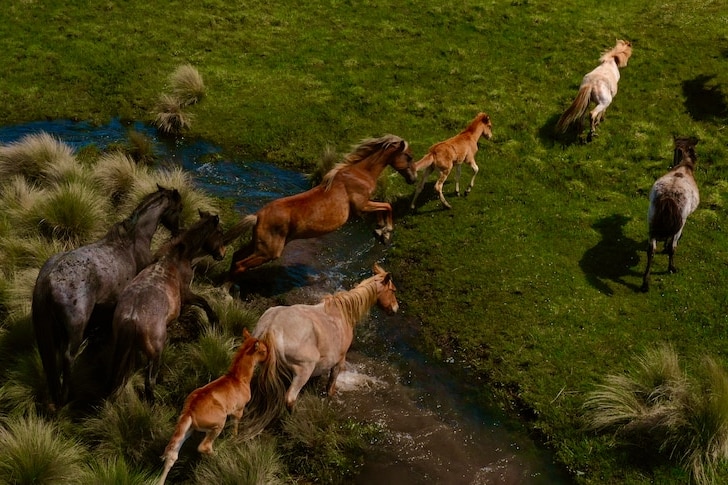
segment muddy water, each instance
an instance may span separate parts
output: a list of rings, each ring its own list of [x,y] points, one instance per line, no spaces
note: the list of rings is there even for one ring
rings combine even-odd
[[[567,475],[553,464],[550,454],[536,445],[517,422],[509,419],[497,410],[472,401],[475,390],[472,383],[458,382],[454,363],[432,363],[412,349],[418,332],[417,323],[403,314],[388,317],[375,309],[369,318],[358,327],[356,340],[349,355],[347,370],[339,375],[336,405],[353,417],[381,424],[388,431],[369,457],[354,484],[425,484],[470,485],[493,484],[571,484]],[[380,262],[386,269],[386,248],[375,242],[370,222],[354,219],[338,231],[321,238],[290,243],[279,261],[250,271],[245,278],[258,292],[287,303],[315,303],[323,294],[350,287],[370,274],[373,262]],[[165,157],[192,172],[199,187],[214,195],[234,199],[241,214],[252,212],[270,200],[307,189],[309,184],[303,175],[266,164],[219,160],[217,148],[207,143],[184,141],[170,144],[159,141],[158,149]],[[127,127],[117,121],[101,127],[67,121],[55,121],[0,128],[0,143],[14,142],[24,135],[42,130],[55,135],[76,148],[92,143],[102,147],[125,139]],[[136,123],[133,128],[154,138],[154,129]],[[406,294],[397,294],[401,301],[406,300]]]

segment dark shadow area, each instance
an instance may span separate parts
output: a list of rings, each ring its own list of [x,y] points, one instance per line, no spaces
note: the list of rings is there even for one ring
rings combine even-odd
[[[682,88],[685,99],[684,104],[686,109],[692,118],[697,121],[713,121],[720,118],[728,117],[728,103],[720,85],[712,82],[716,75],[708,75],[702,74],[691,80],[683,81]]]
[[[604,294],[612,296],[614,292],[609,282],[625,286],[635,291],[639,291],[641,285],[625,281],[625,277],[641,277],[642,273],[633,269],[639,263],[640,259],[638,253],[646,249],[646,242],[639,242],[626,237],[624,233],[624,226],[631,218],[616,214],[599,220],[591,226],[598,230],[602,237],[601,241],[585,252],[579,264],[587,279],[592,286]]]
[[[294,289],[309,285],[309,280],[314,279],[319,275],[320,271],[310,265],[302,264],[282,265],[274,263],[245,271],[236,278],[236,284],[243,299],[249,299],[255,295],[267,298],[272,298],[289,292]]]
[[[580,136],[576,127],[576,125],[570,125],[564,134],[556,133],[556,125],[561,116],[561,112],[553,115],[539,128],[538,136],[543,146],[549,148],[559,145],[560,146],[569,146],[575,144],[583,144],[586,139],[584,136]]]

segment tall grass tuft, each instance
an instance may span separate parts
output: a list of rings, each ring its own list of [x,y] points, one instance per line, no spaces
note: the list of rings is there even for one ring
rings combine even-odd
[[[105,193],[109,195],[114,206],[117,206],[123,202],[131,191],[137,179],[141,178],[147,174],[145,169],[138,166],[131,157],[119,151],[113,151],[100,156],[93,169],[93,175]]]
[[[299,397],[293,412],[285,417],[282,425],[284,436],[281,444],[285,460],[289,465],[290,471],[296,475],[325,483],[342,483],[345,479],[356,475],[363,462],[364,453],[372,440],[376,438],[381,431],[377,426],[358,423],[339,414],[329,402],[309,393]]]
[[[158,157],[153,140],[145,134],[135,130],[129,130],[127,134],[128,142],[128,146],[127,150],[129,154],[135,162],[144,166],[150,166],[156,161]]]
[[[37,403],[45,402],[47,398],[46,380],[39,354],[34,349],[19,356],[12,364],[0,389],[0,413],[7,416],[28,416],[36,413],[39,408]]]
[[[697,378],[689,378],[680,367],[676,352],[666,345],[654,350],[647,351],[644,356],[637,358],[637,367],[628,375],[612,375],[606,377],[606,383],[599,386],[597,390],[589,394],[585,404],[588,426],[593,429],[613,431],[620,440],[655,453],[663,453],[679,462],[691,475],[695,483],[702,485],[714,483],[715,474],[719,465],[728,459],[728,373],[711,358],[705,358],[704,372]]]
[[[169,79],[172,89],[172,93],[179,101],[181,106],[190,106],[199,102],[205,95],[206,88],[201,75],[195,67],[189,64],[185,64],[180,66],[171,74]]]
[[[82,434],[92,445],[95,456],[107,458],[122,457],[132,466],[155,467],[159,466],[159,458],[173,429],[174,410],[160,405],[151,405],[141,400],[132,385],[127,385],[122,391],[117,399],[106,401],[96,414],[82,421]]]
[[[192,114],[185,111],[182,100],[174,95],[162,94],[159,99],[156,108],[157,113],[153,123],[158,130],[166,134],[177,134],[190,128],[192,122],[194,117]]]
[[[307,176],[312,186],[317,186],[322,182],[323,178],[336,164],[342,160],[342,158],[337,152],[334,147],[327,145],[324,149],[324,151],[321,157],[317,162],[312,173]]]
[[[65,167],[73,166],[75,159],[72,148],[48,133],[42,132],[34,134],[26,135],[17,141],[0,147],[0,180],[6,180],[16,175],[20,175],[26,178],[31,182],[44,183],[47,171],[54,166]]]
[[[55,425],[33,415],[27,417],[15,416],[4,419],[0,427],[0,482],[19,485],[30,484],[72,484],[83,483],[81,478],[83,463],[87,457],[84,449],[78,442],[63,435]]]
[[[195,468],[193,476],[193,483],[200,484],[237,485],[282,485],[289,482],[284,479],[285,468],[282,464],[273,439],[260,438],[243,442],[236,440],[221,441],[214,455],[204,460]]]
[[[82,481],[79,483],[85,483],[97,485],[152,485],[157,483],[157,478],[153,472],[136,467],[130,466],[123,457],[108,457],[95,460],[91,462],[81,475]]]
[[[47,197],[37,203],[29,213],[26,223],[36,226],[40,234],[50,240],[55,239],[76,246],[101,236],[110,224],[106,217],[106,209],[109,203],[108,199],[99,194],[95,187],[86,183],[65,183],[48,192]]]

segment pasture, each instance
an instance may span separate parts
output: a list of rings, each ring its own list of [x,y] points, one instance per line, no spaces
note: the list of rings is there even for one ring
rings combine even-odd
[[[394,207],[394,232],[385,265],[397,282],[400,309],[417,328],[417,346],[432,359],[452,362],[473,385],[474,400],[495,400],[522,418],[579,483],[684,483],[688,476],[661,453],[634,454],[636,449],[620,445],[614,434],[585,430],[584,405],[590,392],[607,377],[633,369],[635,357],[665,342],[673,346],[689,376],[701,376],[705,355],[728,367],[728,334],[726,200],[728,193],[728,13],[722,1],[600,2],[511,0],[378,2],[322,1],[242,4],[212,0],[195,5],[172,2],[165,9],[152,2],[106,2],[101,12],[57,1],[16,3],[3,10],[0,35],[8,41],[0,56],[4,68],[0,83],[0,125],[51,118],[105,121],[112,117],[151,121],[169,72],[186,62],[198,68],[208,88],[184,136],[204,138],[224,147],[229,158],[265,160],[310,172],[328,147],[344,154],[361,139],[391,133],[407,140],[416,160],[433,144],[456,134],[481,110],[491,116],[493,139],[479,142],[477,183],[467,197],[455,198],[452,178],[443,187],[453,210],[443,210],[430,179],[419,198],[416,212],[408,208],[415,188],[386,171],[387,197]],[[675,256],[676,274],[667,274],[667,255],[655,255],[649,294],[639,292],[646,261],[648,192],[654,181],[670,168],[674,135],[699,137],[695,175],[702,203],[688,220]],[[572,101],[583,78],[618,38],[631,41],[633,50],[628,65],[620,70],[619,89],[591,143],[552,136],[558,119]],[[19,339],[16,316],[3,305],[3,350]],[[86,439],[96,442],[106,431],[100,418],[87,426]],[[17,302],[8,281],[1,287],[5,300]],[[110,423],[118,409],[109,404],[101,412]],[[5,389],[1,402],[19,401]],[[3,236],[15,229],[4,219]],[[20,278],[4,267],[7,281]],[[133,397],[126,397],[130,411],[137,409]],[[78,451],[74,463],[84,461],[83,451]],[[723,465],[717,478],[728,477]]]

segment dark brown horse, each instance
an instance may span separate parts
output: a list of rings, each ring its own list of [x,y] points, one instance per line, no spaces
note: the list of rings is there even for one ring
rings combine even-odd
[[[68,399],[71,368],[87,335],[87,327],[93,312],[99,309],[111,312],[121,292],[137,273],[153,261],[150,244],[160,222],[175,235],[179,229],[179,222],[182,200],[178,191],[157,186],[158,190],[146,196],[128,218],[112,226],[103,238],[91,244],[52,256],[41,268],[34,287],[32,302],[32,318],[39,350],[49,389],[52,409],[62,406]]]
[[[113,343],[114,347],[111,376],[111,393],[118,391],[137,368],[137,355],[142,352],[146,357],[145,394],[149,401],[153,401],[153,390],[159,370],[159,365],[167,334],[167,325],[179,316],[183,304],[197,305],[204,310],[210,322],[217,322],[217,317],[205,298],[192,292],[190,286],[193,274],[193,259],[208,255],[217,260],[223,259],[225,251],[223,235],[218,216],[200,211],[200,220],[167,243],[157,252],[158,260],[140,272],[121,293],[113,317]]]
[[[665,241],[665,252],[669,255],[668,270],[671,274],[677,272],[674,262],[674,254],[688,216],[693,213],[698,206],[700,200],[698,188],[693,174],[697,160],[695,146],[699,141],[695,138],[675,138],[674,146],[673,168],[654,183],[649,196],[650,203],[648,211],[649,236],[648,238],[647,263],[641,290],[646,293],[649,289],[649,280],[652,264],[658,241]]]
[[[205,436],[197,448],[200,453],[209,454],[213,453],[213,443],[222,431],[228,416],[233,416],[233,435],[237,435],[240,420],[246,405],[250,400],[251,396],[250,382],[257,364],[266,360],[268,356],[268,350],[266,344],[251,336],[246,328],[243,335],[244,340],[236,354],[227,373],[215,380],[191,392],[186,399],[174,432],[163,454],[164,468],[158,485],[163,485],[170,470],[177,459],[181,447],[194,431],[205,431]]]
[[[393,230],[392,208],[389,203],[370,200],[376,188],[378,178],[386,167],[390,166],[400,173],[409,184],[417,180],[409,144],[401,138],[393,135],[386,136],[362,141],[344,160],[325,175],[321,184],[305,192],[272,201],[257,212],[244,218],[226,233],[226,242],[232,241],[254,226],[251,242],[234,253],[227,284],[231,284],[236,276],[249,269],[263,264],[280,256],[286,244],[292,240],[316,237],[332,232],[346,223],[351,214],[376,213],[378,217],[378,227],[375,232],[382,241],[388,241]]]

